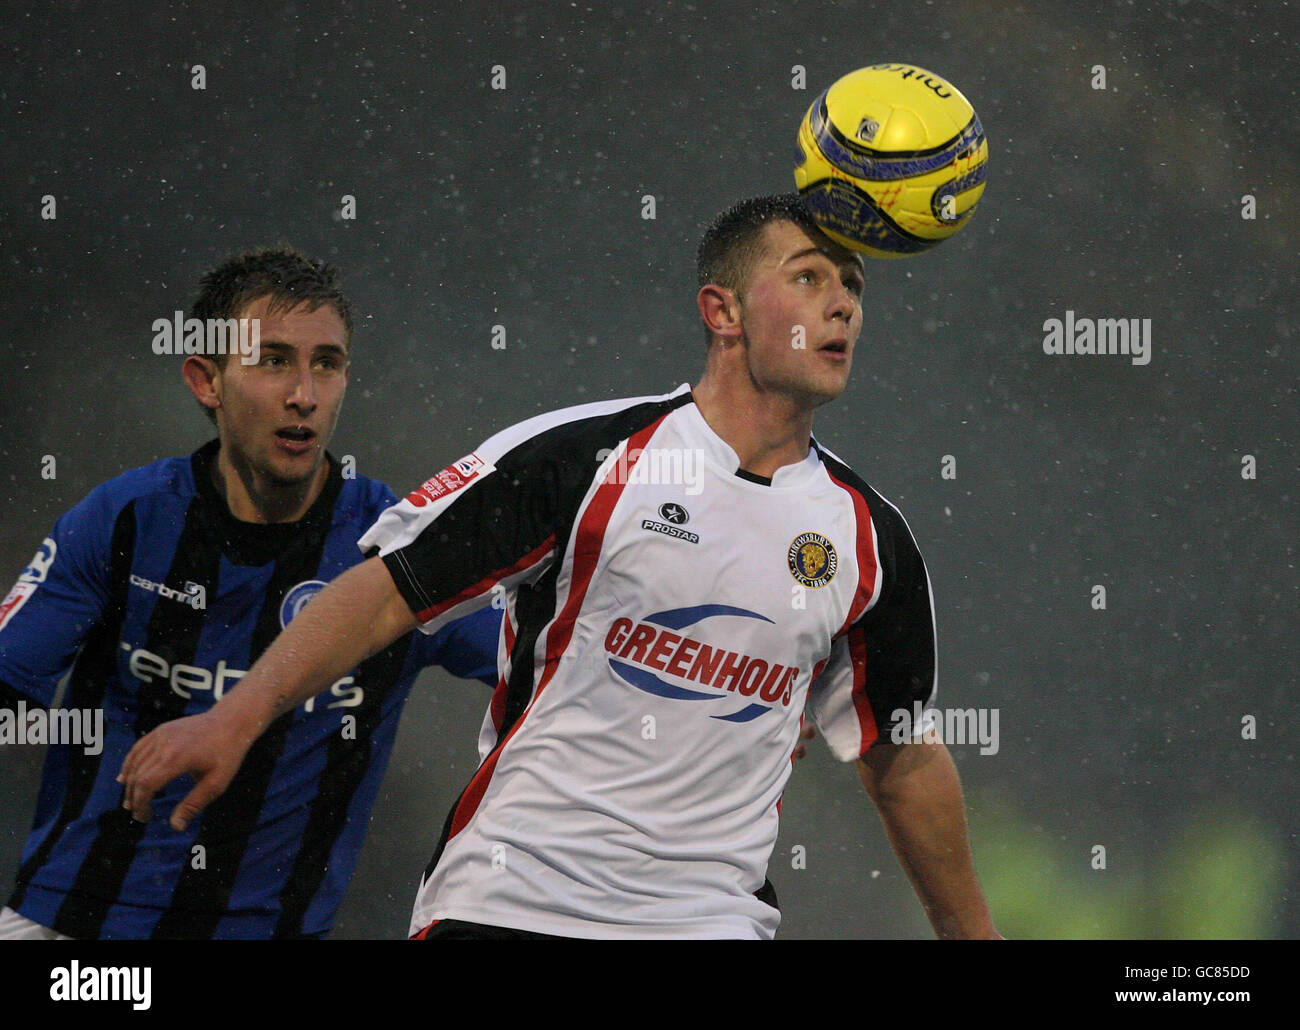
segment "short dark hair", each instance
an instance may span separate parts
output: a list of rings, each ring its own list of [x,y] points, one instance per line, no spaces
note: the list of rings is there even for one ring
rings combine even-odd
[[[285,244],[247,251],[231,256],[204,274],[199,283],[199,291],[190,308],[189,317],[204,321],[208,319],[233,319],[253,301],[269,298],[268,313],[285,312],[305,303],[311,312],[323,305],[329,305],[337,312],[345,327],[346,342],[350,350],[353,325],[350,303],[339,287],[339,271],[332,263],[309,257]],[[223,368],[229,355],[217,354],[210,358]],[[215,422],[215,412],[205,408],[205,413]]]
[[[269,312],[285,312],[303,303],[312,311],[325,304],[336,310],[344,324],[349,345],[353,328],[350,304],[339,287],[339,273],[337,267],[327,262],[309,257],[286,245],[247,251],[230,257],[201,277],[199,292],[191,306],[190,317],[202,320],[235,318],[249,303],[264,298],[269,298]]]
[[[755,262],[762,254],[762,236],[765,226],[775,221],[789,221],[810,232],[821,231],[798,195],[792,193],[754,197],[740,201],[713,219],[702,238],[697,254],[697,274],[699,287],[712,284],[731,289],[739,295],[746,284]]]

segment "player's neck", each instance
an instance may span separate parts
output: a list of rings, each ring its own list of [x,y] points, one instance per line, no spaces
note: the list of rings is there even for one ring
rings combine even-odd
[[[299,521],[310,509],[323,490],[329,471],[327,462],[323,462],[310,479],[300,483],[285,483],[270,481],[243,462],[232,460],[227,448],[222,447],[212,468],[215,486],[222,495],[232,515],[241,521],[253,523],[278,523]]]
[[[779,468],[801,462],[807,456],[814,412],[779,394],[762,392],[750,382],[732,383],[725,377],[706,372],[692,392],[698,409],[708,424],[738,455],[741,470],[770,479]]]

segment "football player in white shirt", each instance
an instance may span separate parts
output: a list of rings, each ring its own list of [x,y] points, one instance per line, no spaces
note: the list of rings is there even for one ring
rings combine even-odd
[[[959,779],[944,744],[920,725],[909,743],[891,740],[890,719],[934,698],[934,615],[925,568],[901,514],[812,437],[812,412],[844,390],[862,322],[863,264],[820,232],[794,196],[745,201],[714,220],[700,248],[698,305],[709,339],[705,373],[693,389],[564,409],[505,430],[391,507],[361,542],[379,552],[320,593],[222,703],[200,716],[167,724],[141,740],[123,765],[124,805],[145,820],[156,790],[184,772],[199,782],[171,816],[180,828],[224,790],[248,747],[275,717],[318,692],[367,655],[416,626],[429,632],[505,593],[499,686],[481,735],[482,764],[454,808],[422,884],[411,923],[411,936],[772,937],[780,920],[764,874],[776,836],[776,811],[806,706],[837,756],[854,762],[939,937],[997,937],[971,861]]]

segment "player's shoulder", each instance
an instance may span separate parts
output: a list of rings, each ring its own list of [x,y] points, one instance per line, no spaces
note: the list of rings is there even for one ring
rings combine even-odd
[[[571,444],[576,438],[589,437],[594,440],[617,441],[692,400],[689,385],[683,384],[669,393],[598,401],[557,409],[534,416],[497,433],[482,444],[473,454],[482,460],[499,466],[506,460],[524,461],[533,460],[539,451]]]
[[[176,524],[195,493],[193,477],[188,456],[164,459],[126,471],[97,485],[55,520],[53,529],[43,545],[75,561],[94,563],[107,553],[119,529],[128,524],[138,527],[144,519],[154,526]]]
[[[824,468],[835,484],[860,500],[862,505],[855,504],[855,509],[860,509],[860,514],[870,518],[878,533],[887,532],[910,540],[912,535],[905,519],[896,505],[873,487],[842,458],[815,438],[812,442],[820,457]]]
[[[864,618],[885,618],[900,606],[914,614],[928,608],[931,625],[934,620],[928,573],[916,538],[899,508],[871,486],[838,456],[814,439],[813,443],[827,473],[838,487],[850,493],[858,522],[859,540],[868,547],[884,574],[880,605],[873,603]]]
[[[119,511],[132,502],[141,503],[160,498],[176,498],[184,502],[196,494],[190,456],[166,458],[128,470],[97,485],[86,496],[72,511],[88,517]]]
[[[370,525],[385,509],[398,502],[398,497],[386,483],[349,470],[345,471],[337,467],[335,472],[341,476],[342,482],[334,507],[334,522],[358,518]]]

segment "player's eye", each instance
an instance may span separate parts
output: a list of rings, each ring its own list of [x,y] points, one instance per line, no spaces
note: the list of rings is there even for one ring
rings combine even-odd
[[[860,299],[864,291],[864,282],[855,276],[848,276],[842,282],[851,294]]]

